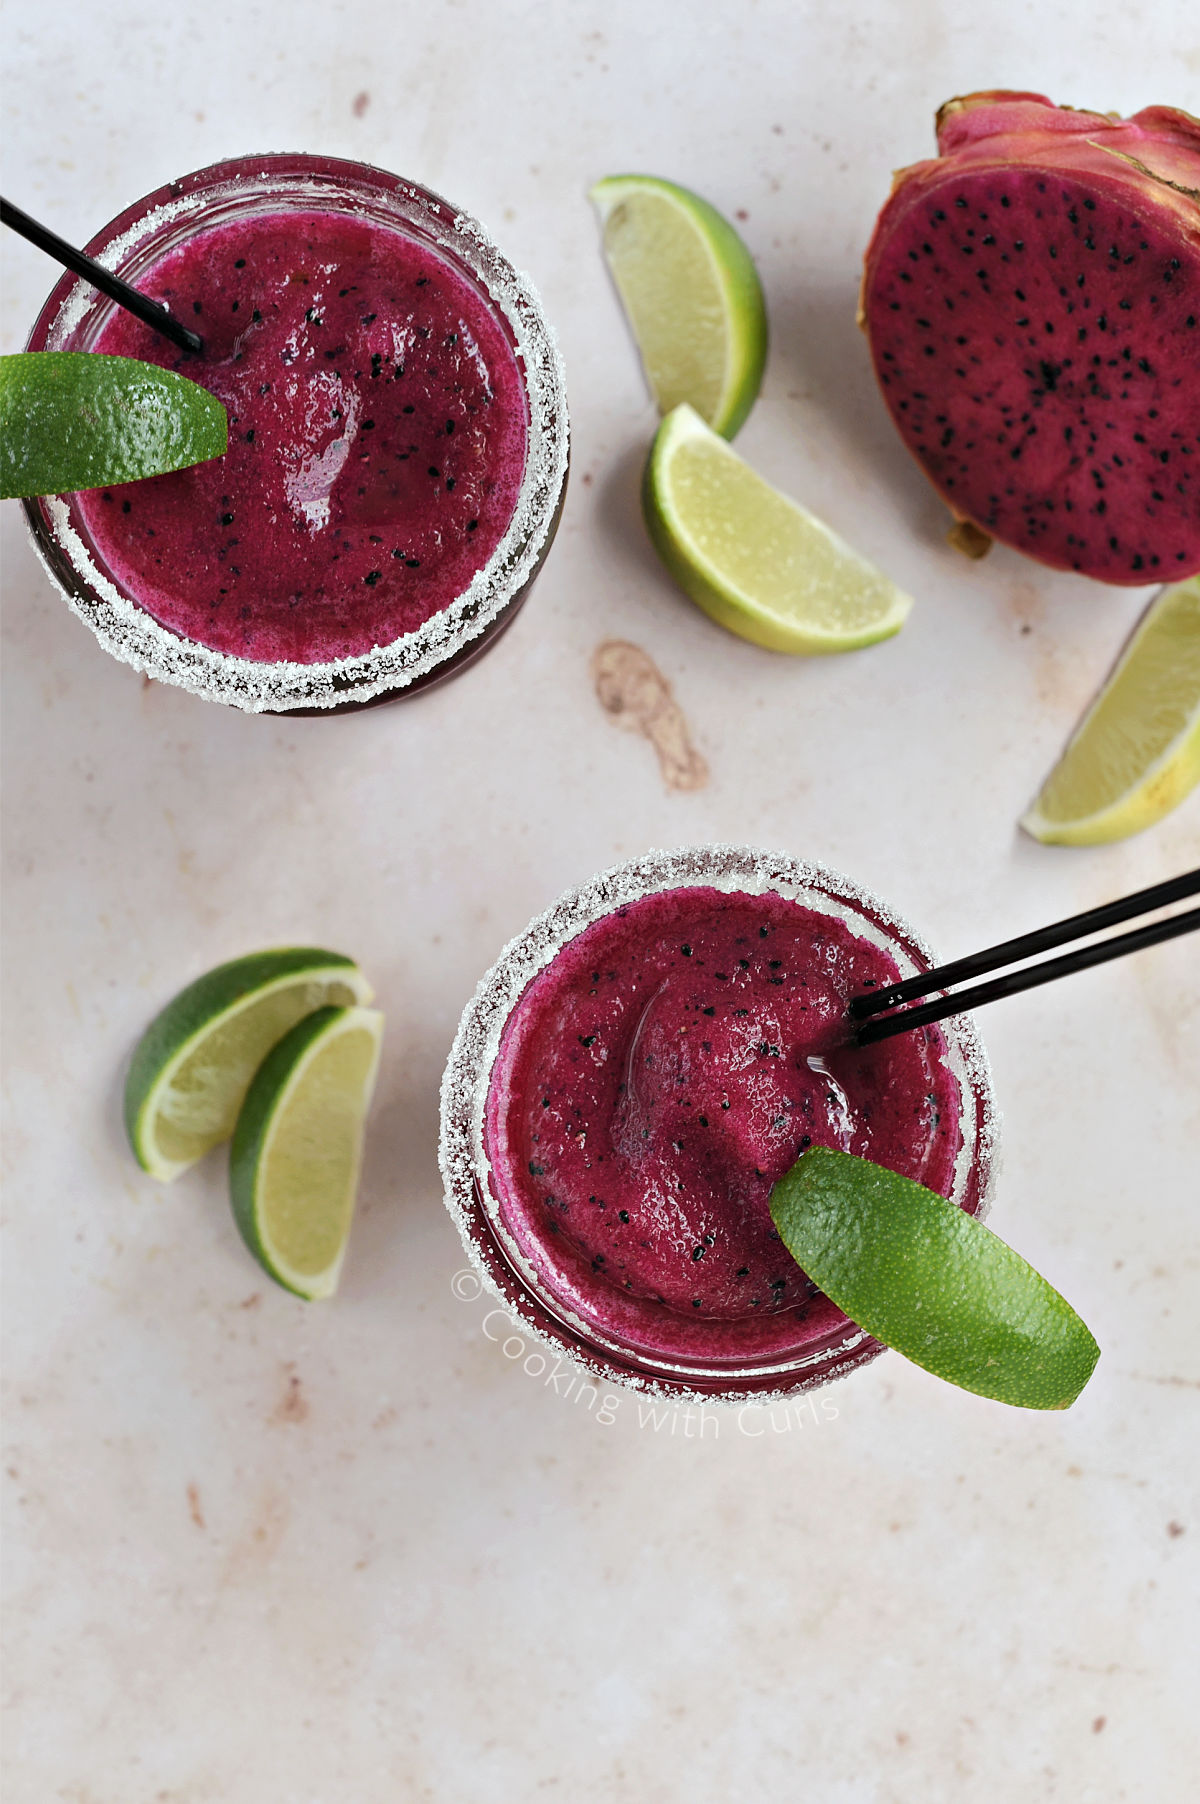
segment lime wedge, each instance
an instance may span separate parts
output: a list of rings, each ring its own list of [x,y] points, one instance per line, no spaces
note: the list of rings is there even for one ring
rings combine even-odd
[[[686,401],[718,432],[731,439],[747,416],[761,384],[767,349],[767,321],[761,284],[749,253],[733,227],[704,199],[673,183],[647,175],[606,177],[589,191],[601,217],[605,252],[641,355],[647,380],[661,413]]]
[[[230,1166],[231,1198],[238,1229],[263,1268],[280,1285],[309,1300],[328,1297],[336,1288],[353,1215],[361,1156],[364,1123],[376,1075],[383,1028],[383,1015],[369,1009],[327,1007],[302,1019],[269,1053],[252,1082],[234,1132]]]
[[[1105,684],[1079,724],[1064,753],[1020,824],[1040,841],[1088,845],[1124,838],[1159,822],[1200,782],[1200,576],[1164,589],[1148,608]]]
[[[814,1282],[862,1329],[931,1373],[972,1392],[1013,1405],[1044,1409],[1068,1408],[1086,1384],[1100,1355],[1098,1346],[1081,1318],[1045,1279],[980,1222],[943,1197],[871,1161],[833,1149],[815,1148],[803,1156],[772,1190],[771,1213],[785,1246]]]
[[[195,381],[137,359],[86,353],[38,352],[0,356],[0,495],[6,498],[54,494],[129,482],[189,466],[224,454],[227,446],[227,413],[222,403]]]
[[[643,486],[643,507],[650,535],[666,566],[694,601],[727,629],[770,649],[794,653],[834,653],[868,646],[899,631],[911,607],[911,599],[814,516],[767,484],[685,404],[663,419],[652,448]]]
[[[337,953],[311,948],[283,948],[250,955],[213,969],[180,992],[149,1025],[134,1052],[125,1089],[125,1121],[135,1156],[151,1176],[170,1181],[232,1133],[248,1086],[267,1052],[303,1017],[324,1006],[368,1003],[373,993],[353,961]]]

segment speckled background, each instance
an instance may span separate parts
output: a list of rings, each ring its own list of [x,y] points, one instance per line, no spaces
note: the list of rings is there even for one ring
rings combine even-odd
[[[645,847],[735,837],[833,863],[885,894],[950,955],[1200,863],[1200,797],[1142,839],[1090,852],[1038,848],[1014,824],[1148,595],[1051,574],[1002,550],[971,566],[943,544],[944,514],[890,429],[852,319],[860,255],[892,168],[929,153],[935,105],[974,86],[1034,87],[1083,106],[1200,105],[1200,25],[1182,0],[1131,10],[1018,4],[534,3],[93,6],[7,7],[8,195],[77,241],[171,175],[241,150],[300,148],[365,158],[420,179],[476,212],[539,285],[566,356],[574,423],[574,479],[557,548],[519,622],[474,671],[415,702],[339,721],[252,719],[152,684],[107,658],[49,588],[12,504],[3,509],[6,786],[7,1787],[10,1804],[511,1804],[516,1798],[714,1804],[771,1792],[838,1804],[1183,1799],[1196,1766],[1196,1671],[1198,956],[1182,941],[986,1012],[1007,1150],[991,1223],[1068,1293],[1105,1348],[1095,1380],[1069,1414],[1030,1416],[953,1391],[890,1355],[790,1415],[640,1420],[632,1398],[606,1410],[529,1374],[488,1337],[436,1179],[436,1085],[461,1007],[503,942],[562,889]],[[635,492],[653,417],[599,253],[586,184],[621,167],[676,176],[736,216],[764,275],[774,336],[763,396],[738,443],[759,467],[886,566],[918,601],[900,638],[840,661],[781,659],[722,635],[667,583],[641,534]],[[357,1228],[336,1302],[309,1308],[265,1283],[234,1234],[219,1155],[166,1191],[138,1173],[121,1140],[122,1065],[145,1020],[186,978],[241,950],[299,938],[353,951],[375,981],[390,1024]],[[601,704],[630,671],[673,690],[663,764]],[[18,349],[54,274],[31,247],[7,242],[3,349]]]

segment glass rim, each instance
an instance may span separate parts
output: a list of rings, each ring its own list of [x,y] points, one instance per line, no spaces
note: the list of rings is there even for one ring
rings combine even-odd
[[[461,1017],[442,1080],[439,1155],[445,1202],[473,1267],[487,1291],[544,1344],[601,1380],[645,1394],[680,1396],[707,1403],[772,1404],[846,1374],[884,1349],[854,1323],[838,1343],[752,1359],[650,1354],[606,1334],[551,1293],[505,1223],[488,1181],[491,1169],[484,1142],[485,1106],[504,1028],[531,980],[586,928],[643,896],[674,889],[709,888],[744,894],[776,893],[837,917],[893,954],[903,976],[935,965],[933,951],[898,912],[868,889],[822,863],[739,845],[714,844],[652,852],[609,868],[562,895],[507,944],[479,982]],[[973,1176],[978,1182],[977,1219],[986,1218],[998,1164],[999,1119],[987,1055],[972,1016],[958,1016],[939,1024],[946,1047],[945,1062],[960,1086],[962,1138],[950,1201],[965,1202]]]
[[[87,242],[87,253],[120,274],[157,237],[225,202],[230,210],[271,201],[317,205],[333,196],[406,226],[467,274],[502,321],[517,355],[529,414],[525,465],[512,519],[492,555],[464,590],[420,627],[368,652],[314,663],[258,661],[215,650],[158,624],[94,559],[78,528],[70,495],[25,499],[23,506],[37,555],[51,580],[109,653],[148,676],[252,713],[330,710],[390,697],[435,674],[497,625],[535,576],[557,524],[566,482],[569,442],[564,366],[556,339],[531,280],[509,262],[477,219],[433,191],[367,163],[307,153],[271,152],[222,160],[162,186],[127,207]],[[56,283],[31,330],[26,350],[58,349],[93,314],[104,317],[115,304],[69,272]]]

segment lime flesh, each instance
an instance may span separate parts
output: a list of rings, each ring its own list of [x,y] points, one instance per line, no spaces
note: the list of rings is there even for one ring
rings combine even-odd
[[[227,413],[222,403],[200,385],[179,374],[136,359],[89,353],[39,352],[0,356],[0,494],[7,498],[55,494],[129,482],[183,468],[224,454],[227,447]]]
[[[355,964],[343,955],[316,948],[280,948],[250,955],[211,970],[179,993],[146,1029],[133,1055],[125,1089],[125,1121],[133,1150],[143,1168],[159,1179],[171,1180],[232,1134],[247,1089],[264,1056],[302,1017],[327,1004],[362,1004],[371,1001],[372,991]]]
[[[687,401],[717,431],[730,439],[745,420],[761,385],[767,346],[767,322],[761,284],[749,253],[735,229],[705,199],[676,184],[647,175],[609,176],[591,189],[591,197],[601,215],[606,255],[642,358],[648,384],[662,414]]]
[[[910,598],[813,515],[766,483],[685,404],[662,421],[651,450],[642,494],[647,528],[665,564],[692,599],[727,629],[771,650],[821,655],[866,647],[899,631],[912,605]]]
[[[1089,1330],[1065,1299],[1038,1273],[983,1224],[940,1195],[869,1160],[832,1149],[813,1148],[774,1186],[771,1214],[785,1246],[812,1279],[860,1328],[938,1377],[979,1395],[1026,1408],[1059,1409],[1070,1406],[1090,1378],[1100,1351]]]
[[[1148,828],[1169,813],[1200,781],[1200,576],[1161,591],[1144,615],[1113,670],[1020,824],[1042,842],[1087,845],[1120,839]]]
[[[298,1023],[267,1056],[251,1084],[233,1136],[230,1167],[231,1197],[238,1229],[264,1270],[283,1287],[309,1300],[330,1296],[335,1291],[352,1221],[361,1159],[364,1123],[376,1076],[384,1017],[367,1008],[321,1008]]]

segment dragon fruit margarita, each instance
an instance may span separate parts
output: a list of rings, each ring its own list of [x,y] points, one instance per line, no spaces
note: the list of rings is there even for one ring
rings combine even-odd
[[[38,547],[72,603],[110,651],[159,677],[249,709],[321,709],[387,698],[440,677],[473,656],[512,618],[552,540],[565,489],[567,428],[560,362],[534,294],[471,219],[424,190],[362,165],[291,155],[241,159],[198,172],[136,203],[87,248],[203,334],[204,354],[191,357],[71,276],[60,282],[37,323],[28,348],[128,355],[178,370],[217,394],[230,416],[226,456],[141,482],[27,503]]]
[[[963,1017],[857,1050],[846,1043],[850,996],[931,966],[931,955],[898,915],[849,881],[822,867],[740,848],[711,847],[650,856],[606,873],[559,901],[510,945],[483,980],[461,1023],[443,1083],[441,1156],[448,1203],[472,1260],[511,1314],[558,1351],[607,1381],[635,1388],[735,1401],[796,1392],[844,1374],[883,1350],[824,1297],[784,1250],[768,1212],[771,1188],[810,1144],[869,1156],[980,1214],[988,1203],[996,1125],[988,1065],[973,1024]]]

